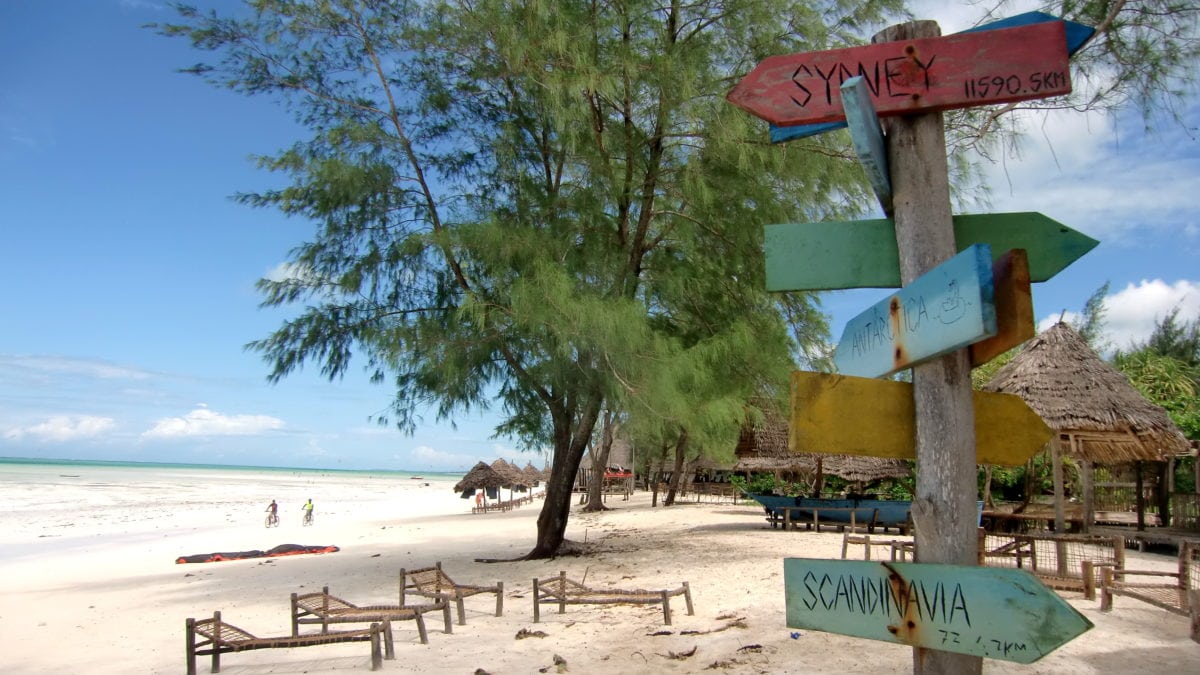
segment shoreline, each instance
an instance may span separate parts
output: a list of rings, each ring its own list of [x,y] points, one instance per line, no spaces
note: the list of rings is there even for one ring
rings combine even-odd
[[[814,631],[789,629],[785,624],[783,557],[840,558],[841,534],[770,530],[758,506],[704,503],[651,508],[649,493],[611,497],[606,512],[583,513],[573,506],[567,533],[569,553],[547,560],[483,564],[475,558],[515,559],[533,548],[541,500],[512,511],[477,514],[444,483],[414,488],[407,479],[392,481],[340,478],[292,486],[295,498],[280,499],[280,528],[263,529],[263,497],[288,487],[277,482],[178,481],[162,478],[102,489],[56,484],[37,506],[0,513],[0,635],[10,673],[177,673],[182,669],[184,621],[222,611],[224,620],[262,637],[290,634],[288,594],[313,592],[328,584],[331,593],[360,605],[397,603],[399,571],[438,563],[460,584],[505,584],[505,615],[495,618],[493,596],[466,598],[467,623],[444,635],[439,618],[428,620],[429,645],[419,644],[412,621],[394,624],[397,661],[384,661],[384,672],[520,673],[555,672],[555,656],[565,660],[567,672],[692,673],[709,669],[724,673],[890,673],[911,671],[912,648]],[[984,673],[1121,673],[1144,668],[1148,658],[1165,671],[1200,672],[1200,647],[1188,639],[1187,619],[1123,597],[1109,614],[1077,593],[1063,592],[1062,596],[1095,624],[1095,628],[1030,666],[985,659]],[[539,623],[532,623],[532,578],[555,578],[560,573],[595,588],[674,589],[689,581],[696,613],[689,617],[680,598],[672,600],[672,625],[665,626],[658,605],[569,605],[564,614],[544,605]],[[235,674],[367,672],[369,660],[363,645],[339,644],[231,654],[222,659],[222,672]],[[226,550],[265,549],[284,543],[340,546],[337,553],[176,565],[177,556]],[[1128,551],[1130,561],[1170,569],[1173,557]],[[312,495],[318,521],[311,527],[299,526],[299,504]],[[12,504],[22,506],[11,482],[4,483]],[[546,636],[517,639],[520,630],[545,632]],[[90,520],[78,503],[105,514]],[[306,493],[319,485],[326,496]]]

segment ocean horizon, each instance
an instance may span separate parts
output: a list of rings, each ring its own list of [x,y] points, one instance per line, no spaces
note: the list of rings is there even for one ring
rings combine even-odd
[[[334,474],[352,476],[378,475],[391,477],[461,478],[467,470],[451,471],[422,471],[387,469],[351,469],[273,466],[142,461],[12,457],[0,457],[0,473],[6,467],[26,466],[30,467],[97,468],[160,470],[189,470],[206,471],[302,473],[307,474]]]

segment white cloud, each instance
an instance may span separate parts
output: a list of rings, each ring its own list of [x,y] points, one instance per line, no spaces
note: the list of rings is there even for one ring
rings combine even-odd
[[[158,420],[153,427],[141,435],[147,438],[171,438],[201,436],[257,435],[284,427],[284,422],[278,418],[262,415],[225,415],[212,411],[202,404],[184,417],[171,417]]]
[[[105,361],[55,356],[17,355],[0,355],[0,368],[10,368],[31,373],[69,375],[78,375],[100,379],[123,379],[144,380],[152,377],[147,371],[116,365]]]
[[[472,466],[481,459],[472,456],[445,452],[426,445],[422,445],[414,448],[411,452],[411,457],[421,463],[422,466],[439,467],[456,467]],[[403,460],[404,458],[396,457]]]
[[[51,417],[40,423],[31,426],[8,429],[3,433],[6,440],[21,440],[27,437],[44,442],[56,442],[76,440],[100,436],[115,428],[115,422],[112,418],[86,415],[72,416],[61,415]]]
[[[1200,281],[1180,280],[1170,284],[1160,279],[1142,281],[1136,285],[1131,283],[1117,293],[1111,294],[1105,299],[1105,328],[1106,336],[1116,348],[1124,348],[1147,339],[1153,330],[1156,323],[1174,309],[1179,308],[1178,320],[1184,322],[1195,321],[1200,315]]]
[[[1104,301],[1104,339],[1109,349],[1124,349],[1144,341],[1149,337],[1157,322],[1162,320],[1168,313],[1179,308],[1178,321],[1187,323],[1200,319],[1200,281],[1182,280],[1168,283],[1160,279],[1148,280],[1143,279],[1138,284],[1130,283],[1124,288],[1107,296]],[[1061,320],[1073,325],[1081,319],[1080,314],[1068,311],[1043,317],[1038,323],[1037,329],[1040,333]]]

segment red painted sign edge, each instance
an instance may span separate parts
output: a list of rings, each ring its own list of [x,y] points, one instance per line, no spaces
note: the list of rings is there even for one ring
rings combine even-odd
[[[727,94],[727,101],[780,127],[844,120],[839,85],[853,76],[864,75],[878,116],[890,116],[1045,98],[1071,92],[1065,25],[1061,20],[1023,26],[790,55],[773,56],[762,61]]]

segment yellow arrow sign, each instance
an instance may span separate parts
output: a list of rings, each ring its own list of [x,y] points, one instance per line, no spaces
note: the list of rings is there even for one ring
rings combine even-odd
[[[800,371],[791,375],[791,416],[789,448],[792,452],[808,452],[916,459],[915,410],[911,383]],[[1016,466],[1022,464],[1048,442],[1053,434],[1040,417],[1015,395],[975,391],[974,395],[976,463]]]

